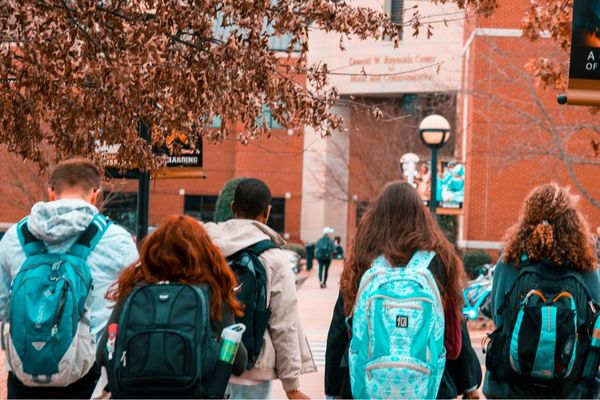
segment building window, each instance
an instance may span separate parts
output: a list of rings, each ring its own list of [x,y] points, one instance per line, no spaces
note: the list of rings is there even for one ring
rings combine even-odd
[[[277,232],[283,234],[285,230],[285,198],[272,198],[272,206],[270,216],[267,225]]]
[[[185,195],[184,200],[184,213],[194,218],[203,222],[213,222],[217,199],[217,196],[205,195]]]
[[[390,20],[394,23],[399,25],[403,25],[404,4],[404,0],[385,0],[385,12],[390,16]],[[402,39],[402,32],[400,32],[400,39]]]
[[[103,199],[102,212],[113,221],[127,230],[133,235],[135,234],[137,221],[137,193],[133,192],[119,192],[103,191]]]

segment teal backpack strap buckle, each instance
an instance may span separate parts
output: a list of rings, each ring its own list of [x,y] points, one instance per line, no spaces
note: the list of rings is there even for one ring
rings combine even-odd
[[[100,241],[103,235],[112,223],[108,218],[100,214],[96,214],[84,232],[80,236],[77,241],[73,244],[69,250],[69,254],[74,255],[83,259],[86,259]]]
[[[26,256],[28,257],[39,254],[42,254],[46,252],[46,248],[45,244],[34,236],[30,231],[27,224],[29,219],[26,217],[17,224],[17,233],[19,241],[21,245]]]

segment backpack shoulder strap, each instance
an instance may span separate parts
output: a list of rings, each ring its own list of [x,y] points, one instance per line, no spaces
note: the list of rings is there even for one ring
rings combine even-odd
[[[278,248],[278,246],[274,244],[271,240],[265,239],[249,247],[247,250],[251,251],[254,255],[259,256],[266,251],[274,248]]]
[[[406,267],[409,268],[423,270],[427,270],[433,259],[437,254],[433,251],[429,251],[417,250],[413,255],[409,261]]]
[[[502,314],[506,307],[511,293],[512,293],[517,283],[524,274],[529,273],[537,273],[537,265],[528,260],[523,262],[519,267],[519,271],[516,277],[510,286],[510,287],[503,295],[502,301],[497,310],[497,314]]]
[[[28,216],[20,221],[17,225],[17,233],[19,241],[22,247],[24,252],[27,257],[38,254],[42,254],[46,252],[46,247],[44,243],[33,235],[28,228]]]
[[[80,236],[77,241],[73,244],[69,250],[69,253],[84,259],[87,258],[94,249],[108,228],[113,223],[109,219],[101,214],[96,214],[84,232]]]

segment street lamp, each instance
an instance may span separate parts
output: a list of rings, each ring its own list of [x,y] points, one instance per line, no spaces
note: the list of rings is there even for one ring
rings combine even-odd
[[[431,161],[430,190],[430,199],[429,204],[431,212],[435,214],[437,205],[437,150],[443,146],[446,143],[450,136],[450,124],[444,117],[434,114],[423,119],[419,126],[419,134],[423,143],[430,148],[432,152]]]

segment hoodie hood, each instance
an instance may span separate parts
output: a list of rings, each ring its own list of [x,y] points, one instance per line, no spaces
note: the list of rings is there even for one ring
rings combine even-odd
[[[279,246],[285,244],[285,241],[280,237],[278,233],[266,225],[254,220],[240,219],[234,219],[219,223],[205,223],[204,227],[213,241],[221,250],[226,258],[241,250],[264,240],[270,240]]]
[[[34,205],[31,211],[28,221],[28,227],[31,233],[37,238],[48,244],[56,244],[71,239],[85,230],[93,218],[98,212],[97,208],[84,200],[74,199],[62,199],[57,201],[47,202],[39,202]]]

